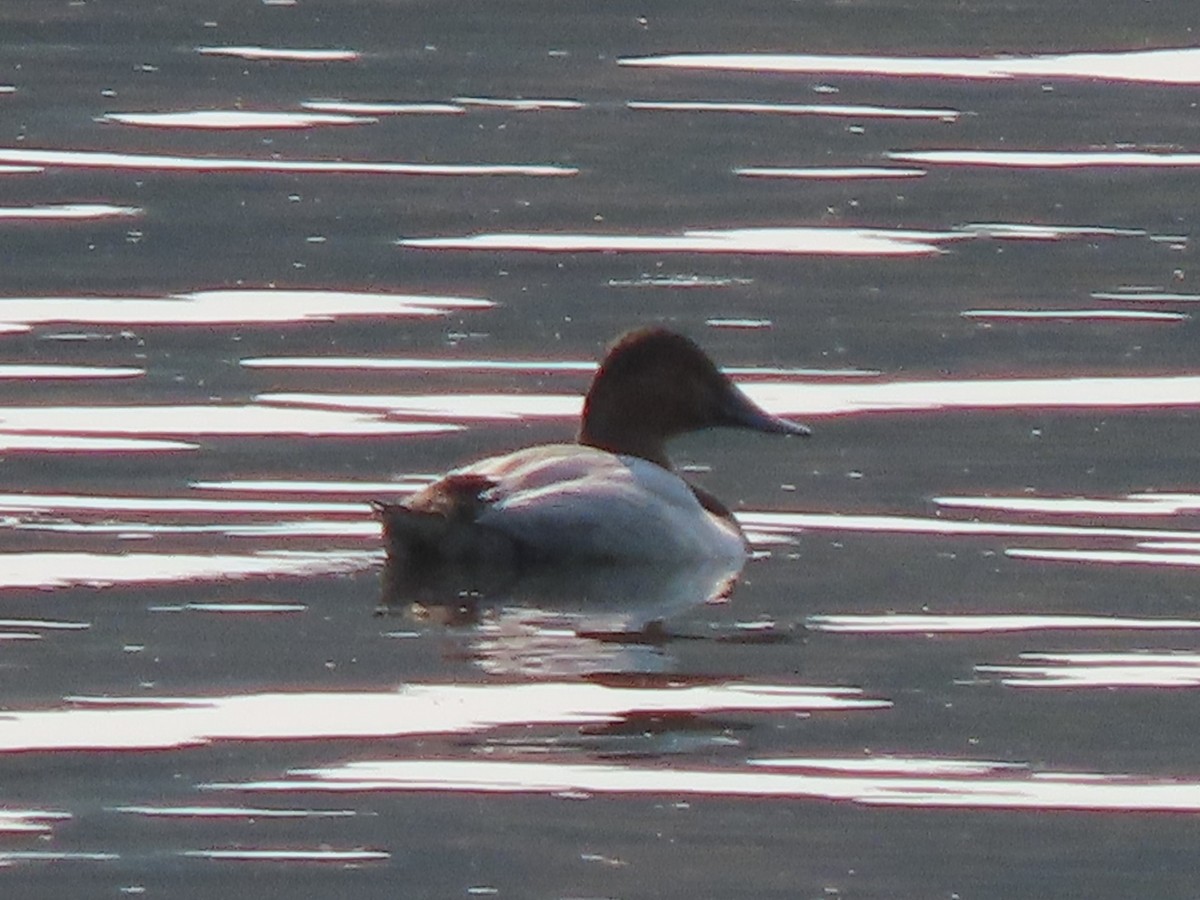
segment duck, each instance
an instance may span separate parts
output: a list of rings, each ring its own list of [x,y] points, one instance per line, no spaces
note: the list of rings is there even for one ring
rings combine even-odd
[[[575,442],[534,446],[479,460],[450,471],[401,503],[373,503],[381,523],[389,564],[414,570],[466,565],[514,571],[549,564],[686,564],[717,560],[744,560],[749,552],[745,536],[730,510],[710,493],[682,478],[670,462],[665,445],[673,437],[713,427],[731,427],[779,435],[808,436],[811,429],[767,413],[738,388],[693,340],[666,327],[654,326],[627,332],[610,345],[588,389]]]

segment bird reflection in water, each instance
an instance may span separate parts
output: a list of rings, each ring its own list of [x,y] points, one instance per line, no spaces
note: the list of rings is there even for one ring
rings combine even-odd
[[[665,622],[695,607],[724,601],[731,594],[742,569],[742,560],[716,560],[678,566],[624,565],[583,565],[546,567],[520,572],[473,571],[462,567],[420,571],[389,559],[383,572],[380,614],[406,616],[451,629],[470,629],[462,654],[487,672],[528,677],[565,677],[612,673],[661,673],[671,668],[665,644],[681,636],[667,630]]]

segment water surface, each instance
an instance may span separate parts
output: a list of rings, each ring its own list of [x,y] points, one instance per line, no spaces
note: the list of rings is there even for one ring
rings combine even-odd
[[[1191,17],[1172,4],[1045,5],[841,4],[573,8],[510,2],[465,9],[434,3],[224,2],[62,4],[9,0],[0,11],[0,229],[7,252],[0,282],[0,666],[0,878],[11,895],[681,897],[1186,896],[1194,892],[1200,773],[1197,745],[1200,381],[1195,352],[1196,60]],[[388,594],[371,498],[400,499],[470,457],[569,436],[597,357],[618,332],[660,322],[692,334],[766,408],[813,424],[809,442],[727,433],[688,436],[673,448],[679,466],[736,510],[754,550],[741,576],[705,568],[522,580],[468,593],[428,584]]]

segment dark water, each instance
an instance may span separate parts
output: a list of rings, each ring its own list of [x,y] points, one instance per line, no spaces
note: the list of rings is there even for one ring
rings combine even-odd
[[[26,2],[0,8],[0,384],[0,684],[0,877],[11,896],[205,896],[868,897],[1191,896],[1196,882],[1200,567],[1195,260],[1197,55],[1141,53],[1195,43],[1186,4],[832,4],[659,5]],[[677,442],[675,460],[740,513],[757,551],[731,595],[718,599],[726,572],[638,573],[507,589],[475,609],[380,607],[381,554],[367,499],[401,496],[454,462],[567,435],[593,362],[616,333],[656,321],[694,335],[769,409],[814,425],[809,442],[709,433]],[[670,59],[679,54],[787,54],[785,59]],[[332,58],[285,58],[294,49],[332,51]],[[237,113],[182,121],[154,114]]]

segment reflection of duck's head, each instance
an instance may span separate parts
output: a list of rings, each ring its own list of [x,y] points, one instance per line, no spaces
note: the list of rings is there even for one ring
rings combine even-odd
[[[670,469],[664,445],[672,437],[710,427],[737,427],[773,433],[808,434],[808,428],[766,414],[729,380],[692,340],[663,328],[647,328],[628,333],[611,346],[587,393],[578,439],[581,444],[620,454],[636,455]]]
[[[674,436],[710,427],[738,427],[771,433],[808,435],[808,429],[775,417],[756,406],[690,339],[662,328],[648,328],[626,334],[610,348],[587,393],[577,443],[544,445],[486,459],[453,471],[400,505],[379,505],[391,564],[412,567],[466,563],[519,568],[533,562],[682,562],[716,558],[741,559],[745,553],[744,537],[728,509],[706,492],[692,486],[672,471],[664,443]]]

